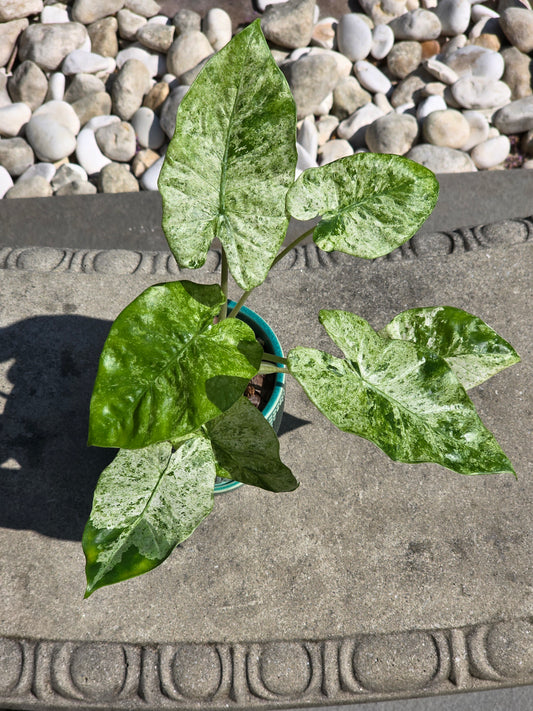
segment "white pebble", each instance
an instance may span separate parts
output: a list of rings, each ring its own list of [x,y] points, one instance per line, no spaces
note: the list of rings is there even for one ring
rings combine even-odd
[[[162,76],[166,71],[166,60],[164,54],[152,53],[137,44],[133,44],[117,53],[116,62],[116,66],[119,70],[126,61],[133,58],[143,62],[148,69],[151,77]]]
[[[298,131],[297,138],[298,143],[312,156],[316,156],[318,147],[318,131],[315,123],[314,116],[310,115],[304,119]]]
[[[372,44],[372,32],[366,23],[355,13],[343,14],[337,26],[337,42],[340,52],[350,59],[353,62],[365,59],[370,52]]]
[[[5,167],[0,166],[0,199],[3,198],[7,191],[14,185],[13,180],[11,176]]]
[[[366,89],[374,93],[380,92],[381,93],[387,94],[392,87],[390,80],[376,67],[370,63],[364,60],[362,60],[355,63],[354,72],[361,85]]]
[[[19,181],[32,178],[37,175],[42,177],[50,183],[56,172],[56,168],[52,163],[44,162],[40,162],[29,166],[19,178]]]
[[[442,96],[434,95],[428,97],[421,102],[420,103],[417,108],[416,115],[419,120],[422,120],[431,113],[435,111],[440,111],[445,110],[448,108],[445,101]]]
[[[474,23],[484,18],[499,18],[499,13],[481,4],[475,3],[471,8],[471,17]]]
[[[80,120],[73,107],[68,103],[64,101],[53,100],[39,106],[33,113],[33,117],[42,116],[49,117],[66,127],[75,137],[80,130]]]
[[[456,82],[459,77],[455,71],[444,63],[434,58],[428,58],[423,64],[424,68],[434,77],[440,81],[450,85]]]
[[[370,53],[374,58],[379,60],[386,57],[394,45],[394,34],[391,28],[386,24],[375,25],[372,34],[372,44]]]
[[[78,49],[69,53],[64,60],[62,66],[62,72],[66,75],[72,75],[82,73],[94,74],[100,72],[112,73],[115,68],[115,60],[111,57],[104,57],[98,54]]]
[[[327,142],[330,138],[333,132],[338,127],[339,123],[339,119],[334,116],[328,115],[321,118],[316,122],[316,126],[318,133],[318,146],[320,146]]]
[[[164,156],[162,156],[149,167],[142,175],[139,180],[140,185],[144,190],[153,191],[158,191],[158,179],[164,160]]]
[[[66,23],[70,21],[66,5],[58,4],[48,5],[44,7],[40,15],[40,21],[42,24],[61,23]]]
[[[337,129],[337,134],[339,138],[343,138],[349,140],[353,146],[362,147],[366,144],[364,134],[368,125],[385,114],[379,107],[372,103],[369,103],[358,109],[349,117],[340,123]]]
[[[353,155],[354,151],[350,143],[344,139],[335,139],[324,144],[320,149],[318,153],[319,161],[320,166],[348,156]]]
[[[159,119],[152,109],[142,106],[134,114],[130,120],[130,122],[134,129],[140,145],[144,148],[149,148],[155,151],[162,146],[166,139],[165,135],[160,126]]]
[[[487,118],[479,111],[463,111],[463,115],[470,127],[470,134],[466,142],[460,147],[463,151],[468,152],[477,145],[485,141],[489,136],[489,124]]]
[[[506,135],[501,135],[494,138],[491,138],[479,144],[473,148],[470,154],[473,161],[478,169],[486,169],[491,168],[503,162],[509,154],[510,150],[510,140]]]
[[[17,102],[0,108],[0,135],[6,137],[13,137],[17,136],[23,125],[27,123],[31,117],[31,109],[25,102]]]
[[[26,125],[25,131],[27,141],[31,146],[39,160],[45,162],[54,162],[62,159],[73,153],[76,147],[76,138],[73,132],[66,126],[51,115],[34,115]]]
[[[94,131],[90,128],[84,127],[80,132],[77,138],[76,155],[78,162],[89,176],[100,172],[103,167],[112,162],[100,150],[96,140]]]
[[[84,125],[84,128],[88,128],[95,132],[99,128],[109,125],[113,123],[120,122],[120,117],[116,115],[100,115],[92,118]]]
[[[297,163],[295,177],[297,177],[304,171],[310,168],[317,167],[318,165],[315,158],[307,152],[305,148],[298,143],[296,145],[298,158]]]
[[[442,30],[442,34],[446,36],[456,36],[465,32],[469,25],[471,12],[471,5],[469,0],[440,0],[436,9],[436,14],[441,23]]]
[[[205,28],[204,33],[215,51],[218,51],[230,41],[232,37],[232,21],[227,12],[222,9],[214,7],[208,10],[205,20]]]
[[[385,115],[392,112],[394,109],[390,103],[386,95],[379,92],[374,95],[373,100],[374,104],[383,111],[384,116]]]
[[[453,97],[460,107],[468,109],[491,109],[504,106],[511,101],[511,90],[505,83],[476,76],[466,76],[459,79],[451,88],[451,92]]]
[[[47,100],[55,100],[62,101],[64,97],[66,80],[65,75],[61,72],[55,72],[49,77]]]

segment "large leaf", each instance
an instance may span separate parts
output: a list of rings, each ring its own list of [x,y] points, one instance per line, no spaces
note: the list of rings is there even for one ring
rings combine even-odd
[[[148,288],[121,312],[112,327],[103,349],[91,401],[89,435],[89,444],[112,447],[141,448],[156,442],[174,438],[190,433],[231,406],[243,393],[249,381],[258,371],[263,351],[250,327],[238,319],[226,319],[215,325],[212,319],[219,313],[224,297],[218,285],[204,285],[183,281],[156,285]]]
[[[513,472],[512,466],[493,436],[483,425],[465,391],[445,361],[436,355],[407,341],[383,339],[364,320],[353,314],[341,311],[320,311],[320,319],[330,336],[346,355],[344,360],[314,349],[296,348],[290,351],[288,358],[290,371],[300,383],[313,403],[340,429],[371,440],[393,459],[405,462],[434,462],[464,474]]]
[[[380,335],[391,338],[411,341],[430,350],[445,359],[465,389],[470,389],[480,384],[505,368],[521,360],[511,345],[479,318],[455,307],[444,306],[419,308],[404,311],[397,316],[381,331]]]
[[[292,491],[298,487],[298,483],[287,466],[282,463],[279,456],[279,441],[273,429],[257,408],[243,396],[228,410],[222,415],[206,424],[205,431],[211,442],[217,465],[217,472],[219,476],[259,487],[273,492]]]
[[[169,145],[159,179],[159,187],[163,201],[163,228],[172,251],[180,266],[194,268],[202,266],[213,237],[218,237],[224,247],[231,273],[241,288],[248,290],[262,283],[283,241],[288,223],[285,207],[286,191],[294,179],[296,160],[296,109],[288,84],[273,59],[257,20],[237,35],[206,64],[178,108],[175,133]]]
[[[431,213],[437,201],[439,185],[433,173],[419,164],[400,156],[367,153],[350,156],[320,167],[306,170],[293,185],[287,195],[287,209],[292,216],[300,220],[307,220],[321,214],[322,218],[314,230],[313,237],[316,244],[324,251],[339,251],[363,258],[375,258],[387,254],[402,244],[414,234]]]
[[[98,588],[136,576],[154,568],[163,562],[177,544],[186,539],[212,510],[216,469],[210,444],[204,437],[197,435],[182,444],[173,455],[170,443],[164,442],[136,451],[122,450],[100,476],[95,492],[92,510],[83,535],[83,547],[86,557],[87,597]]]

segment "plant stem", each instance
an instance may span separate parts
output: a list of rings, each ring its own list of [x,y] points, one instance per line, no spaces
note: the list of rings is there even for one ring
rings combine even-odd
[[[224,302],[220,314],[219,319],[224,320],[227,316],[228,281],[229,274],[227,258],[224,250],[222,247],[221,278],[221,288],[223,292],[224,296]]]
[[[282,363],[286,365],[288,364],[288,359],[286,358],[265,352],[264,351],[262,358],[263,360],[270,361],[276,363]]]
[[[239,300],[231,311],[228,318],[232,318],[236,317],[242,307],[250,294],[252,290],[250,290],[243,292],[243,293]]]
[[[308,230],[300,235],[281,252],[277,256],[273,261],[272,266],[276,264],[282,259],[293,249],[308,236],[314,231],[315,225]]]
[[[258,373],[261,374],[283,373],[287,373],[289,371],[285,368],[281,368],[277,367],[271,363],[264,363],[262,362],[259,369]]]

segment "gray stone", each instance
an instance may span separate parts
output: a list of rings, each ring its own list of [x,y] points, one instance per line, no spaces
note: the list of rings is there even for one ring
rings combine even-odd
[[[115,60],[111,57],[104,57],[93,52],[90,52],[83,49],[78,49],[69,53],[64,60],[61,68],[63,73],[68,76],[80,73],[90,73],[95,74],[101,72],[109,74],[113,72],[116,65]]]
[[[159,119],[152,109],[142,105],[131,118],[131,122],[139,143],[144,148],[159,149],[165,141],[165,134],[161,128]]]
[[[394,33],[396,40],[412,40],[421,41],[435,39],[441,34],[441,25],[437,16],[433,13],[424,9],[418,9],[406,13],[392,20],[389,24]]]
[[[31,198],[50,197],[53,193],[50,183],[43,177],[39,175],[34,175],[34,176],[21,180],[20,178],[6,193],[4,197],[7,199],[22,198]]]
[[[95,135],[98,146],[104,154],[113,161],[122,162],[128,162],[134,157],[136,149],[136,138],[135,131],[129,122],[121,121],[123,122],[116,122],[100,128],[95,131]]]
[[[125,120],[129,120],[142,104],[143,98],[150,87],[150,74],[146,67],[141,61],[134,59],[129,59],[121,68],[112,86],[111,93],[113,104],[113,109],[116,114]]]
[[[376,119],[373,123],[368,126],[365,135],[366,144],[371,151],[375,153],[382,153],[402,155],[406,154],[412,147],[418,135],[418,125],[417,121],[413,116],[406,114],[399,114],[395,112],[391,112],[380,118]]]
[[[339,124],[339,120],[336,116],[328,115],[320,118],[315,124],[318,132],[318,145],[321,146],[325,143],[330,139],[333,132],[335,131]]]
[[[354,76],[349,76],[340,80],[333,90],[333,105],[331,113],[340,120],[344,120],[346,118],[359,108],[372,100],[371,94],[362,88],[357,80]]]
[[[472,150],[470,154],[473,161],[478,169],[487,169],[492,168],[502,163],[508,157],[510,150],[510,142],[507,136],[501,135],[487,140],[476,145]]]
[[[417,103],[421,100],[426,83],[421,77],[416,74],[407,77],[396,85],[390,99],[392,106],[395,108],[409,102]]]
[[[502,80],[508,85],[511,90],[511,99],[514,100],[520,99],[532,94],[533,78],[532,70],[533,62],[527,54],[524,54],[514,47],[510,47],[502,50],[501,55],[505,63],[505,68]]]
[[[422,59],[422,48],[420,42],[410,41],[402,41],[394,45],[387,56],[387,66],[391,74],[396,78],[403,79],[417,69]]]
[[[370,53],[376,59],[380,60],[387,56],[394,44],[394,34],[390,27],[384,23],[376,26],[373,30],[372,35],[372,45]]]
[[[495,81],[476,76],[466,76],[459,79],[451,88],[451,93],[453,97],[462,108],[471,109],[487,109],[500,107],[510,102],[511,92],[508,86],[500,81]]]
[[[181,9],[173,16],[172,21],[176,29],[176,34],[183,34],[192,31],[201,31],[201,21],[202,19],[200,14],[192,10],[185,8]]]
[[[533,129],[533,96],[528,96],[512,102],[502,108],[495,113],[493,117],[493,123],[500,132],[507,135],[511,134],[520,133]]]
[[[50,182],[54,191],[57,192],[58,190],[74,180],[83,181],[87,181],[88,177],[87,174],[82,167],[74,163],[65,163],[58,168]]]
[[[447,36],[455,36],[464,33],[469,26],[471,13],[471,5],[469,0],[440,0],[436,8],[436,14],[440,21],[442,29],[442,35]]]
[[[88,25],[102,18],[113,15],[119,11],[124,6],[124,0],[74,0],[72,7],[72,19],[85,25]]]
[[[468,122],[460,112],[453,109],[448,109],[440,111],[435,111],[429,114],[425,119],[423,123],[423,131],[424,137],[427,142],[437,146],[445,146],[451,148],[461,148],[468,140],[470,133],[470,126]]]
[[[151,18],[159,13],[160,7],[159,3],[154,0],[125,0],[124,4],[126,8],[137,14],[141,15],[147,18]]]
[[[40,116],[33,116],[26,126],[25,133],[28,141],[38,158],[43,161],[50,162],[54,162],[62,159],[72,154],[76,148],[76,137],[72,131],[53,117],[46,115]]]
[[[204,33],[215,51],[218,51],[230,41],[232,37],[232,22],[231,18],[225,10],[216,7],[208,10],[204,22]]]
[[[171,25],[162,25],[149,22],[141,26],[136,33],[136,37],[138,41],[149,49],[159,52],[167,52],[171,45],[174,39],[175,27]]]
[[[118,41],[117,37],[118,23],[116,17],[105,17],[90,24],[87,29],[91,42],[91,50],[97,54],[106,57],[116,57],[118,50]]]
[[[43,10],[43,0],[4,0],[0,5],[0,22],[6,22],[38,14]]]
[[[354,72],[358,80],[363,87],[374,93],[380,93],[387,94],[392,87],[391,82],[388,77],[375,66],[366,60],[360,60],[354,64]]]
[[[129,167],[123,164],[112,162],[102,168],[98,178],[98,187],[100,192],[109,193],[139,192],[139,184],[135,177],[130,172]]]
[[[433,112],[446,110],[448,108],[442,96],[438,95],[431,95],[421,101],[417,107],[416,114],[418,120],[422,121]]]
[[[83,127],[77,138],[76,153],[77,161],[89,176],[97,174],[107,165],[111,162],[100,150],[95,137],[95,131],[89,127]]]
[[[73,108],[69,103],[62,101],[57,101],[53,100],[44,104],[34,111],[33,117],[42,116],[46,116],[53,119],[65,127],[76,137],[80,129],[80,122]]]
[[[86,195],[92,195],[97,193],[97,189],[96,186],[86,180],[76,179],[76,178],[60,187],[55,193],[56,196]]]
[[[502,28],[510,43],[519,50],[527,54],[533,50],[533,11],[516,7],[509,7],[503,11],[499,21]]]
[[[406,157],[425,166],[436,173],[454,173],[471,172],[476,170],[475,165],[468,154],[461,151],[447,147],[428,144],[419,144],[411,149]]]
[[[146,170],[160,158],[159,153],[151,149],[141,149],[136,154],[131,165],[131,172],[136,178],[140,178]]]
[[[107,115],[111,112],[112,106],[112,101],[110,95],[104,91],[88,94],[75,101],[71,104],[78,117],[81,126],[84,126],[87,122],[96,117]]]
[[[144,172],[140,178],[140,185],[143,190],[152,191],[158,191],[158,179],[164,160],[164,156],[161,156]]]
[[[339,51],[346,56],[353,62],[364,59],[369,55],[372,45],[372,31],[366,22],[356,13],[342,15],[337,26],[337,42]]]
[[[213,49],[207,38],[202,32],[195,31],[191,31],[179,35],[173,43],[168,51],[166,58],[166,66],[168,72],[178,77],[178,78],[189,70],[194,68],[199,62],[213,54]]]
[[[135,40],[138,30],[147,23],[147,19],[134,13],[127,9],[123,9],[118,12],[116,17],[118,26],[118,32],[121,38],[128,40]]]
[[[435,58],[430,58],[425,61],[423,65],[427,72],[440,81],[450,85],[454,83],[458,80],[459,76],[453,69],[443,62],[440,61]]]
[[[366,146],[365,137],[367,127],[376,120],[382,117],[384,113],[379,107],[372,103],[370,103],[358,109],[349,117],[340,123],[337,129],[337,137],[344,139],[349,140],[353,147],[357,148]]]
[[[336,61],[324,51],[319,54],[307,54],[285,68],[287,78],[296,103],[298,118],[304,118],[308,115],[316,113],[319,105],[332,91],[339,80]]]
[[[81,73],[73,77],[65,93],[64,100],[70,103],[73,103],[87,95],[105,91],[105,85],[103,81],[97,77],[91,74],[85,74]]]
[[[42,24],[31,24],[21,35],[19,47],[19,57],[23,61],[28,59],[34,61],[43,71],[54,71],[59,67],[65,57],[72,51],[81,47],[88,38],[87,30],[82,24],[75,22],[68,23]]]
[[[160,118],[160,125],[168,138],[172,138],[175,129],[176,117],[176,113],[179,106],[189,87],[187,86],[179,86],[173,90],[165,101],[161,109]]]
[[[25,102],[18,102],[7,106],[0,107],[0,136],[5,137],[13,137],[17,136],[22,128],[31,118],[31,109]]]
[[[11,77],[8,78],[7,86],[11,99],[15,102],[26,102],[33,111],[42,104],[46,96],[48,89],[48,81],[44,73],[37,64],[30,60],[25,60],[17,66]]]
[[[150,51],[139,43],[135,43],[122,50],[117,54],[116,61],[117,68],[121,69],[126,62],[131,59],[135,59],[142,62],[148,70],[151,77],[162,75],[165,72],[166,64],[165,56],[160,53],[155,53]]]
[[[488,138],[489,130],[489,125],[487,119],[482,113],[475,111],[464,111],[463,116],[467,121],[469,125],[470,131],[468,138],[464,144],[459,148],[463,151],[468,152],[475,146],[484,141]]]
[[[56,170],[55,166],[50,163],[40,162],[29,166],[19,178],[18,181],[20,181],[38,175],[44,178],[50,183],[55,174]]]
[[[177,85],[185,85],[190,86],[196,78],[202,69],[212,56],[213,55],[209,55],[199,62],[191,69],[181,75],[179,79],[174,83]]]
[[[20,33],[28,27],[29,21],[25,18],[23,19],[18,19],[7,22],[2,22],[0,25],[0,67],[6,66],[11,56]]]
[[[34,156],[33,151],[29,144],[21,137],[0,139],[0,166],[2,166],[7,170],[11,177],[18,177],[30,166],[34,163]]]
[[[348,141],[344,139],[333,139],[335,140],[328,141],[323,145],[322,145],[318,151],[318,159],[319,165],[324,165],[339,159],[353,155],[354,149]]]
[[[448,54],[443,61],[450,68],[460,77],[467,76],[478,76],[492,80],[497,80],[502,77],[504,70],[504,62],[502,56],[497,52],[481,47],[473,45],[469,45],[463,48],[460,48]]]
[[[314,22],[315,0],[288,0],[287,2],[277,5],[270,5],[265,11],[261,20],[261,26],[267,40],[281,47],[292,49],[308,45],[311,39]]]

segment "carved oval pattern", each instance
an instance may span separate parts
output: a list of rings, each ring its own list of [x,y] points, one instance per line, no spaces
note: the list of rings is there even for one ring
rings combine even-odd
[[[48,247],[36,247],[23,250],[18,256],[17,261],[17,268],[32,271],[41,271],[45,272],[52,271],[60,265],[65,256],[65,251],[61,249]]]
[[[303,693],[309,685],[311,678],[311,661],[307,651],[302,644],[280,642],[267,644],[261,653],[260,664],[261,681],[267,690],[273,693],[284,696],[290,696]]]
[[[533,626],[530,622],[523,620],[508,622],[502,622],[495,625],[488,632],[486,641],[487,657],[493,668],[504,677],[509,678],[529,677],[533,672]]]
[[[120,644],[94,643],[81,645],[74,650],[70,662],[70,672],[72,680],[77,689],[87,698],[102,701],[112,700],[120,694],[125,682],[127,669],[125,653],[123,648]]]
[[[508,220],[481,227],[481,231],[485,242],[494,247],[505,246],[522,243],[528,240],[530,231],[526,223],[516,220]]]
[[[204,700],[210,698],[216,693],[220,686],[222,678],[222,667],[220,657],[216,649],[206,645],[189,644],[183,645],[176,650],[172,664],[172,672],[175,685],[181,694],[187,698]]]
[[[449,254],[453,251],[454,245],[453,239],[450,235],[443,232],[435,232],[426,234],[416,235],[410,240],[410,244],[416,256],[420,257],[438,255],[445,255]]]
[[[438,652],[433,638],[429,634],[418,632],[390,635],[372,636],[362,640],[356,645],[353,657],[353,664],[355,676],[365,688],[379,692],[410,691],[425,688],[438,673]]]
[[[23,653],[21,645],[16,640],[4,639],[0,639],[0,696],[7,696],[18,684],[22,672],[23,660]]]
[[[141,263],[142,258],[142,254],[134,251],[117,249],[118,250],[107,250],[97,253],[94,258],[93,266],[95,271],[102,274],[129,274],[134,273]]]

